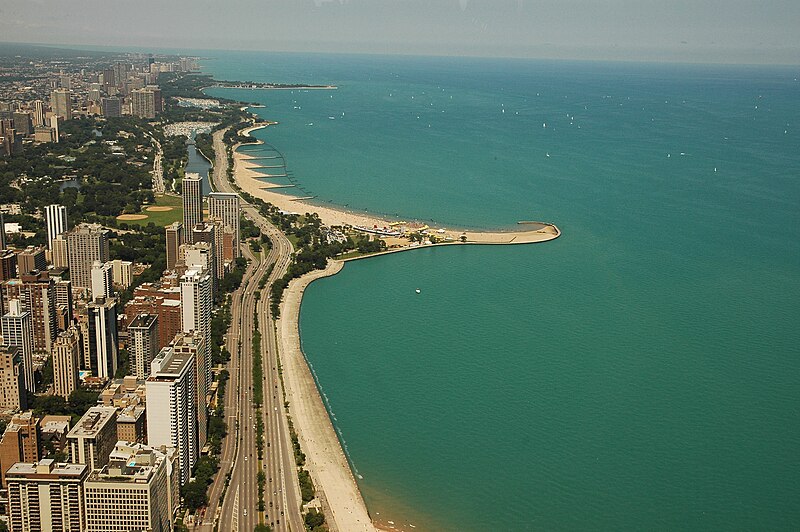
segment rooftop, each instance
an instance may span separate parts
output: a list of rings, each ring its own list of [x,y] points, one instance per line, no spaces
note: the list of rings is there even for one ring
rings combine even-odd
[[[68,438],[91,437],[95,437],[105,426],[110,420],[116,416],[116,407],[94,406],[88,410],[75,426],[68,432]]]
[[[151,314],[143,313],[137,315],[131,322],[128,328],[147,328],[151,327],[153,323],[157,320],[157,315]]]
[[[31,479],[52,479],[54,476],[80,478],[88,467],[84,464],[55,463],[52,459],[43,459],[36,463],[16,463],[6,472],[6,477],[10,480],[14,477],[25,477]]]
[[[153,381],[161,379],[170,379],[177,378],[182,372],[184,367],[193,360],[193,355],[189,353],[178,353],[171,347],[164,347],[151,363],[151,376],[146,380]]]

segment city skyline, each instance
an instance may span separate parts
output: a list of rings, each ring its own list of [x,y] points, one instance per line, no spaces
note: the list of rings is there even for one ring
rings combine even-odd
[[[33,42],[50,45],[103,46],[110,42],[121,47],[175,48],[209,50],[234,50],[510,57],[558,59],[797,64],[800,40],[792,22],[800,19],[800,4],[782,0],[766,4],[748,0],[723,3],[713,0],[696,2],[674,1],[668,3],[579,0],[568,3],[519,0],[499,2],[472,0],[371,2],[364,0],[315,0],[311,2],[260,2],[242,0],[232,9],[220,9],[212,3],[198,4],[179,1],[157,6],[161,17],[151,17],[151,0],[122,19],[112,4],[92,0],[86,8],[93,16],[58,10],[52,0],[29,2],[14,0],[0,10],[0,31],[5,42]]]

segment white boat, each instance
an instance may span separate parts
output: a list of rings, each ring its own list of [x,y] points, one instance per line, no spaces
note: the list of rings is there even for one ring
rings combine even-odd
[[[421,293],[421,290],[420,289],[416,289],[415,291],[417,294]]]

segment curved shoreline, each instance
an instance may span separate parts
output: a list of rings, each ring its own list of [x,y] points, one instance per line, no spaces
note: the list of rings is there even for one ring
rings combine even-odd
[[[313,480],[323,507],[331,513],[333,523],[329,523],[331,530],[348,531],[376,531],[347,458],[342,448],[313,374],[301,346],[299,331],[299,314],[304,291],[312,281],[338,273],[344,265],[342,261],[330,261],[324,270],[316,270],[291,281],[284,293],[280,320],[277,324],[276,336],[281,354],[281,363],[284,375],[285,396],[301,448],[306,456],[306,466]]]
[[[461,229],[438,229],[434,234],[437,238],[449,240],[423,244],[412,244],[405,239],[386,239],[401,241],[385,251],[361,256],[330,260],[324,270],[315,270],[291,281],[284,292],[280,317],[276,325],[276,337],[284,374],[284,393],[301,448],[306,455],[306,467],[315,485],[322,507],[331,518],[328,524],[332,531],[368,531],[381,530],[372,519],[367,508],[350,463],[343,449],[309,362],[302,349],[299,327],[299,315],[305,290],[313,281],[340,273],[345,262],[416,249],[455,245],[516,245],[546,242],[561,237],[561,230],[554,224],[539,222],[518,222],[522,225],[534,224],[537,229],[525,231],[477,231]],[[276,186],[263,181],[264,176],[248,165],[249,155],[236,150],[241,146],[266,144],[262,140],[251,137],[255,142],[245,144],[239,143],[232,146],[234,180],[241,190],[270,203],[282,210],[292,212],[302,205],[303,211],[317,213],[324,224],[331,226],[341,225],[366,227],[389,227],[394,221],[347,211],[341,208],[317,206],[306,201],[270,190]],[[239,135],[248,136],[254,131],[276,124],[268,121],[256,123],[239,131]]]
[[[270,203],[286,212],[296,212],[300,214],[310,212],[318,214],[323,223],[329,226],[356,226],[364,228],[373,228],[391,227],[399,221],[373,214],[349,211],[341,207],[320,206],[309,202],[305,199],[279,193],[281,186],[264,180],[269,178],[257,171],[257,165],[252,164],[253,157],[237,150],[241,146],[266,144],[262,140],[251,137],[255,142],[245,144],[237,143],[232,148],[234,168],[234,179],[241,190]],[[561,231],[556,225],[548,222],[517,222],[520,227],[533,224],[537,228],[525,230],[478,230],[454,227],[446,228],[440,226],[428,228],[436,238],[444,241],[438,244],[527,244],[545,242],[561,237]],[[254,131],[278,124],[275,122],[261,122],[240,131],[239,135],[248,136]],[[404,243],[406,248],[427,247],[432,244],[420,246],[409,246],[407,242],[397,242],[398,247]]]

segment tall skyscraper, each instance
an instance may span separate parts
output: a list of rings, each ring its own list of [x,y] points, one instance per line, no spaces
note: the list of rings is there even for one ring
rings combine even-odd
[[[10,250],[2,250],[0,253],[0,281],[6,281],[15,278],[17,274],[17,254]]]
[[[201,242],[207,243],[211,246],[213,258],[213,266],[211,269],[212,278],[214,279],[214,289],[216,294],[217,281],[224,276],[224,261],[223,252],[222,229],[223,224],[221,219],[214,217],[210,217],[206,222],[196,225],[193,231],[193,241],[195,244]]]
[[[117,430],[116,426],[117,410],[115,406],[92,406],[69,432],[67,436],[70,452],[70,461],[75,464],[86,464],[91,470],[103,468],[108,462],[109,457],[114,448],[117,438]]]
[[[192,230],[197,224],[202,222],[202,180],[199,174],[195,173],[186,173],[182,183],[182,191],[184,211],[183,225],[185,232],[185,242],[190,243],[194,242]]]
[[[211,277],[206,270],[193,268],[188,270],[181,279],[181,304],[183,331],[187,333],[198,332],[202,335],[204,341],[203,358],[197,361],[197,372],[202,375],[206,384],[206,389],[210,388],[211,382],[211,313],[213,306]]]
[[[222,219],[224,226],[232,229],[234,236],[234,258],[239,257],[240,231],[240,200],[238,194],[217,192],[213,192],[208,195],[209,212],[210,217],[216,217]]]
[[[40,127],[45,125],[44,103],[40,100],[36,100],[34,103],[33,122],[34,126]]]
[[[35,462],[40,458],[39,451],[40,442],[39,438],[40,418],[34,416],[31,410],[14,415],[7,426],[0,442],[0,483],[3,489],[7,488],[5,473],[13,464],[20,462]]]
[[[59,330],[66,330],[72,322],[73,318],[73,300],[72,296],[71,281],[62,279],[61,277],[54,277],[54,282],[55,302],[58,327]]]
[[[31,313],[33,325],[34,343],[34,350],[42,352],[50,352],[57,330],[56,300],[54,280],[50,278],[47,271],[39,271],[20,275],[20,279],[12,279],[1,284],[3,310],[7,313],[10,309],[9,302],[13,299],[19,299],[22,303],[24,309]]]
[[[191,333],[180,333],[176,335],[170,347],[172,348],[174,353],[178,355],[192,355],[196,361],[201,361],[197,363],[198,368],[205,359],[205,344],[201,333],[197,332]],[[198,443],[198,448],[202,449],[206,442],[207,438],[207,431],[208,417],[207,412],[206,399],[208,392],[208,385],[199,371],[196,376],[196,397],[195,397],[197,413]]]
[[[2,327],[3,344],[19,348],[24,372],[24,383],[25,389],[31,392],[35,392],[35,384],[33,370],[33,355],[34,347],[33,328],[31,314],[23,309],[20,299],[12,299],[9,303],[9,311],[0,320]]]
[[[152,119],[156,117],[157,113],[161,111],[161,92],[159,88],[155,86],[150,86],[140,89],[131,91],[131,113],[135,116],[148,119]]]
[[[112,266],[112,279],[114,285],[118,285],[123,290],[127,288],[132,284],[133,276],[133,263],[130,261],[124,261],[119,259],[115,259],[110,263]]]
[[[158,316],[153,314],[138,314],[128,326],[129,344],[132,348],[132,354],[135,362],[133,372],[137,379],[144,380],[150,375],[150,364],[159,351]]]
[[[35,463],[16,463],[6,473],[8,488],[9,529],[14,532],[20,531],[43,532],[77,532],[85,529],[83,484],[89,472],[87,465],[55,463],[52,459],[47,458]]]
[[[147,413],[148,443],[152,447],[171,446],[177,448],[181,484],[187,483],[198,455],[197,412],[195,383],[196,379],[195,358],[190,354],[176,354],[171,347],[164,347],[152,362],[151,373],[146,382],[147,405],[162,405],[161,408],[149,409]]]
[[[3,345],[0,348],[0,410],[22,410],[27,408],[27,397],[24,387],[24,373],[21,360],[20,351],[18,347]]]
[[[72,324],[66,331],[60,333],[56,339],[53,349],[52,362],[53,366],[54,394],[66,398],[76,389],[79,383],[78,371],[81,357],[81,349],[80,334],[78,328]]]
[[[105,264],[109,259],[109,232],[98,224],[81,223],[66,233],[68,242],[70,278],[74,287],[91,289],[91,269],[94,262],[99,261]]]
[[[59,89],[55,89],[51,94],[51,107],[53,114],[65,120],[70,120],[72,114],[71,91],[68,89],[61,88]]]
[[[17,270],[20,275],[35,271],[33,270],[43,271],[47,269],[45,251],[43,247],[38,247],[28,246],[26,249],[18,253],[17,260]]]
[[[177,509],[175,492],[178,488],[177,469],[170,456],[148,446],[119,441],[112,453],[108,465],[91,473],[84,484],[86,515],[86,532],[131,531],[154,531],[167,532],[173,529],[173,512]]]
[[[33,133],[33,128],[30,114],[27,112],[13,112],[14,129],[18,135],[27,136]]]
[[[218,280],[215,275],[217,263],[215,249],[212,243],[205,242],[197,238],[199,234],[201,239],[210,235],[199,233],[195,233],[196,239],[195,244],[185,244],[181,246],[179,254],[179,260],[176,266],[176,272],[182,275],[189,269],[203,268],[211,275],[212,285],[212,300],[215,296],[218,288]],[[213,239],[213,232],[210,236]]]
[[[174,269],[178,259],[178,251],[180,246],[184,241],[184,230],[183,225],[179,222],[175,222],[165,228],[166,234],[166,252],[167,270],[172,270]]]
[[[51,260],[54,267],[59,268],[69,268],[69,262],[68,245],[65,233],[54,238],[51,244]]]
[[[103,379],[113,379],[118,366],[118,337],[116,323],[115,299],[111,298],[97,298],[87,305],[88,321],[88,339],[90,367],[93,374]]]
[[[55,204],[45,207],[45,213],[47,229],[47,243],[48,249],[53,249],[53,241],[55,237],[63,233],[67,230],[67,211],[66,206]]]
[[[101,112],[104,117],[108,118],[121,117],[122,115],[122,105],[120,99],[115,97],[104,97],[100,99],[101,105]]]
[[[5,227],[4,216],[2,212],[0,212],[0,250],[7,250],[7,245]]]
[[[94,261],[91,270],[91,292],[93,298],[103,297],[106,298],[112,296],[113,288],[113,267],[111,262],[103,263],[99,261]]]

